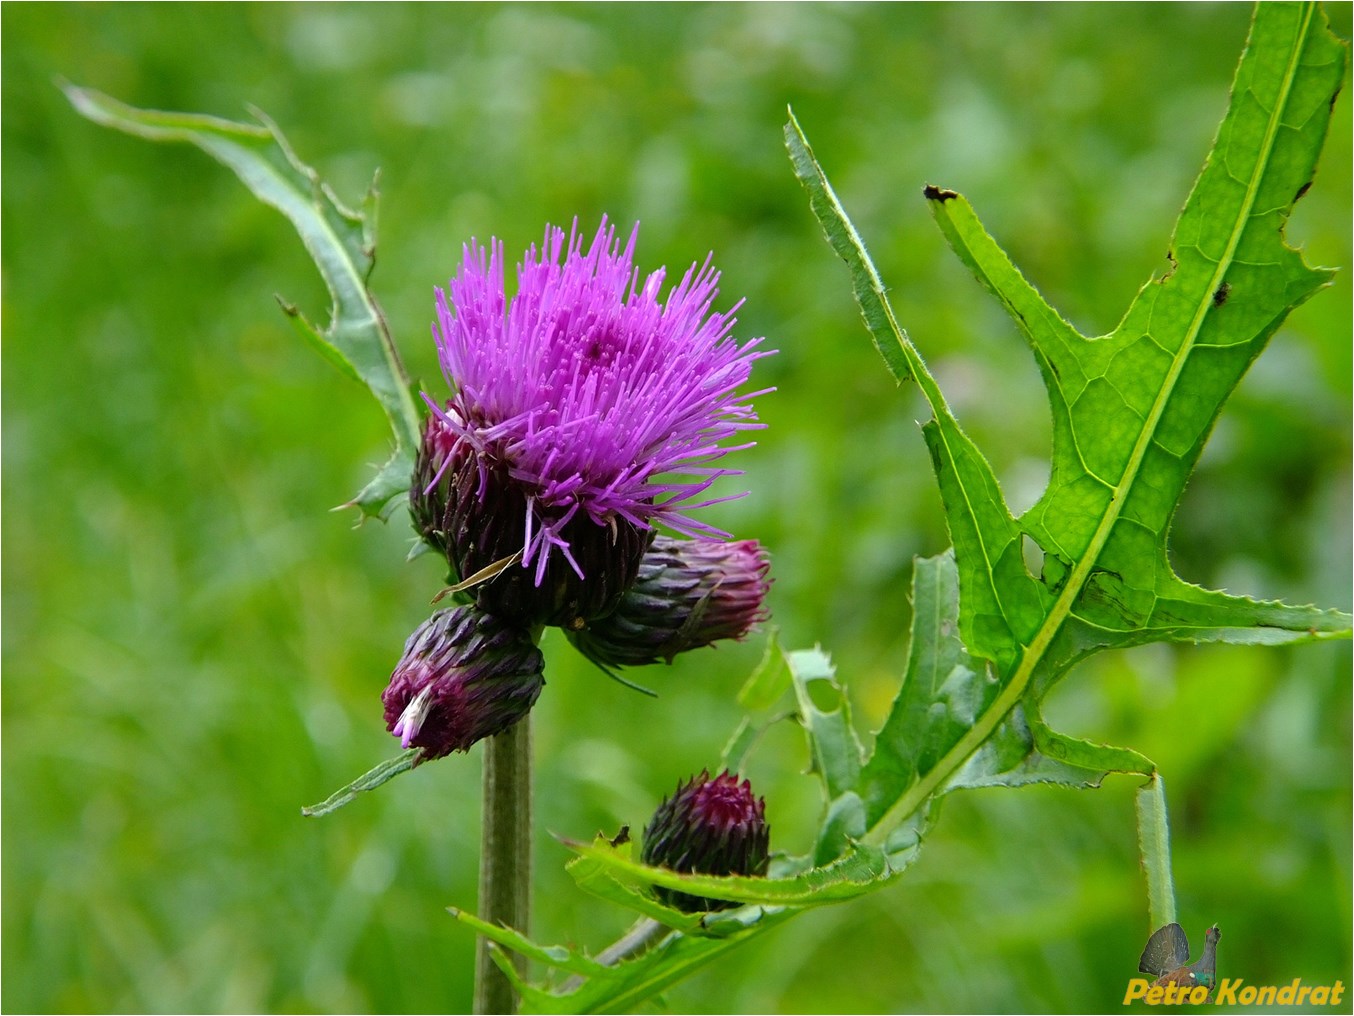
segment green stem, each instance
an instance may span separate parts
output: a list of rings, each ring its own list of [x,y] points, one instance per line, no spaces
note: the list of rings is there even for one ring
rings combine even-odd
[[[478,911],[481,918],[490,923],[508,926],[523,934],[528,934],[531,878],[531,835],[532,825],[530,716],[485,741],[483,777],[483,823]],[[514,1014],[517,1010],[517,1001],[511,983],[493,961],[487,938],[480,937],[477,948],[474,1012],[478,1014]],[[513,960],[521,973],[526,974],[526,957],[514,956]]]
[[[613,966],[646,950],[671,930],[651,918],[643,917],[638,920],[622,937],[594,957],[595,961],[605,966]],[[578,974],[566,981],[560,991],[566,994],[575,991],[586,983],[587,978]]]
[[[1147,877],[1150,926],[1153,931],[1176,921],[1176,912],[1170,854],[1170,835],[1165,795],[1164,784],[1159,774],[1154,773],[1150,781],[1137,791],[1136,806],[1139,829],[1139,845],[1142,864]]]

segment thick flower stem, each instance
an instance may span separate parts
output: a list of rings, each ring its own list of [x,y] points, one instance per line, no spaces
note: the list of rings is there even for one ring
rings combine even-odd
[[[481,919],[528,933],[531,878],[531,837],[532,825],[530,716],[485,741],[483,777],[483,824],[478,908]],[[512,985],[492,959],[488,940],[481,937],[477,946],[474,1010],[476,1014],[514,1014],[517,1010],[517,1000]],[[525,974],[526,958],[514,955],[514,964]]]

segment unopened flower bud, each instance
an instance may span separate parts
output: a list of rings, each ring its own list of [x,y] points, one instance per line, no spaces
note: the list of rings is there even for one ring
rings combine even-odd
[[[465,751],[478,740],[502,732],[527,715],[543,688],[543,657],[526,631],[473,607],[464,606],[436,613],[413,632],[382,696],[386,726],[407,747],[422,747],[424,760],[439,758],[453,751]]]
[[[637,578],[611,614],[567,635],[578,649],[601,666],[631,666],[671,660],[676,654],[724,639],[742,639],[753,625],[768,618],[763,604],[769,587],[769,562],[765,550],[754,540],[728,542],[706,539],[683,540],[658,535],[641,561]]]
[[[749,781],[741,781],[727,771],[712,780],[706,770],[678,787],[674,794],[660,805],[645,830],[641,856],[645,864],[669,868],[677,872],[713,875],[765,875],[769,862],[769,827],[765,820],[765,800],[754,797]],[[662,887],[654,887],[659,899],[688,913],[737,907],[735,902],[699,897]]]

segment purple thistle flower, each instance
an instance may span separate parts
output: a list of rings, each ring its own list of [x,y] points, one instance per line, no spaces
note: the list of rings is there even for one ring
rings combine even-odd
[[[632,666],[672,660],[676,654],[721,640],[743,638],[754,624],[766,620],[765,598],[770,586],[767,576],[770,564],[765,551],[755,540],[731,542],[704,539],[684,540],[658,535],[642,559],[634,584],[625,592],[614,612],[566,634],[576,647],[600,666]]]
[[[712,311],[719,275],[709,262],[692,266],[662,301],[663,268],[643,278],[632,263],[638,225],[623,248],[605,218],[586,251],[576,224],[565,245],[564,231],[548,226],[540,249],[533,245],[517,268],[517,292],[510,299],[505,292],[503,244],[493,239],[488,251],[474,242],[464,249],[462,266],[446,292],[437,291],[438,321],[434,330],[442,371],[456,394],[444,407],[424,393],[433,415],[434,474],[412,497],[433,496],[442,484],[447,506],[422,513],[438,520],[449,558],[463,578],[520,550],[519,576],[510,595],[494,594],[485,605],[529,621],[573,625],[608,612],[633,578],[655,522],[686,534],[725,535],[687,513],[726,498],[700,499],[719,476],[736,472],[713,464],[726,452],[749,445],[728,443],[745,430],[758,427],[750,395],[738,394],[760,352],[758,338],[739,345],[731,335],[737,305],[725,314]],[[602,582],[603,592],[567,588],[574,581]],[[533,602],[524,574],[544,602]]]
[[[769,827],[765,820],[765,800],[754,796],[749,781],[741,781],[727,770],[712,780],[705,769],[699,776],[678,785],[676,792],[660,804],[644,832],[641,857],[645,864],[670,868],[676,872],[716,875],[765,875],[769,864]],[[738,905],[734,902],[700,897],[657,886],[654,892],[666,903],[687,912],[723,909]]]
[[[440,758],[454,751],[466,751],[476,741],[503,731],[528,714],[543,687],[543,657],[527,632],[472,607],[464,606],[436,613],[413,632],[382,696],[386,726],[406,748],[416,746],[423,749],[422,761]]]

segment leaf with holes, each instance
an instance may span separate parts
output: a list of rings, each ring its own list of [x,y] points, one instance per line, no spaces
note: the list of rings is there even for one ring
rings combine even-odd
[[[1010,512],[986,458],[960,426],[888,301],[884,284],[793,116],[785,131],[791,159],[832,248],[847,264],[866,325],[894,378],[917,383],[933,414],[923,429],[942,495],[954,549],[914,564],[912,640],[899,691],[868,755],[851,722],[842,687],[822,650],[782,654],[774,645],[742,697],[750,713],[725,752],[740,763],[775,714],[777,692],[791,693],[826,805],[811,852],[777,857],[767,879],[702,877],[647,868],[605,842],[580,847],[571,870],[584,887],[656,920],[657,945],[599,969],[579,953],[556,956],[504,929],[480,929],[505,946],[576,972],[581,981],[568,991],[525,983],[504,963],[528,1004],[547,1012],[627,1010],[731,947],[818,903],[849,899],[890,884],[915,857],[942,795],[960,788],[1045,782],[1094,787],[1110,772],[1154,774],[1153,762],[1129,748],[1100,745],[1056,733],[1040,717],[1040,700],[1078,662],[1098,651],[1153,642],[1269,644],[1349,636],[1351,618],[1337,611],[1250,600],[1187,584],[1170,569],[1166,540],[1180,495],[1224,402],[1289,310],[1324,286],[1331,273],[1308,267],[1281,236],[1286,217],[1311,180],[1346,57],[1313,6],[1261,5],[1213,153],[1180,215],[1168,270],[1145,285],[1113,334],[1092,338],[1077,333],[1024,280],[958,193],[930,186],[924,194],[951,247],[1012,314],[1041,369],[1054,422],[1053,469],[1043,498],[1019,519]],[[1164,797],[1155,777],[1139,800],[1153,917],[1172,908]],[[719,923],[693,925],[638,895],[651,883],[744,903]],[[1028,539],[1044,552],[1042,574],[1028,572],[1023,548]]]
[[[916,380],[933,413],[924,428],[954,544],[959,590],[958,641],[950,662],[963,673],[987,672],[987,681],[967,680],[964,718],[919,731],[916,718],[924,708],[955,701],[943,682],[916,702],[906,685],[866,771],[876,777],[866,842],[880,843],[933,794],[960,787],[1044,781],[1095,784],[1108,770],[1151,772],[1151,762],[1127,749],[1098,746],[1055,733],[1039,717],[1039,701],[1075,663],[1100,650],[1154,642],[1269,644],[1349,636],[1350,617],[1342,612],[1248,599],[1188,584],[1173,572],[1167,556],[1167,534],[1186,482],[1226,399],[1288,312],[1327,283],[1332,272],[1308,267],[1281,233],[1292,206],[1310,184],[1344,72],[1345,53],[1314,6],[1261,5],[1215,146],[1177,224],[1169,269],[1143,287],[1113,334],[1084,337],[1052,309],[1014,267],[960,194],[932,186],[924,194],[951,247],[1011,313],[1040,367],[1053,419],[1053,463],[1049,485],[1038,503],[1018,520],[1007,507],[990,466],[959,425],[885,297],[884,286],[795,120],[785,129],[792,159],[832,247],[848,263],[867,325],[896,378]],[[1028,537],[1044,552],[1044,572],[1031,576],[1024,563],[1023,544]],[[880,776],[898,796],[880,812]]]

